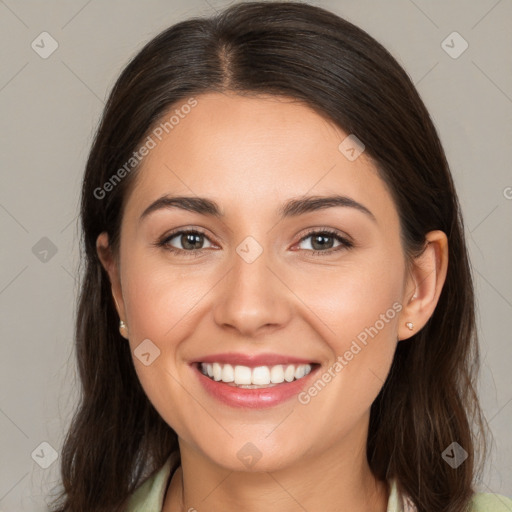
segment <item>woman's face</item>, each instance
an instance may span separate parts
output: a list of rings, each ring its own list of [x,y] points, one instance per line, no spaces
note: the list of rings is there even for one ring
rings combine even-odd
[[[404,334],[399,312],[412,293],[406,278],[404,255],[399,236],[399,219],[393,200],[364,150],[349,139],[340,145],[348,135],[302,103],[270,96],[248,97],[212,93],[196,96],[197,104],[159,139],[155,136],[126,203],[120,237],[120,266],[110,273],[120,316],[127,323],[135,368],[146,394],[165,421],[179,434],[181,444],[197,456],[231,470],[277,470],[332,450],[357,450],[366,442],[370,407],[387,378],[399,335]],[[163,196],[192,198],[186,203],[158,207],[143,215],[148,206]],[[215,379],[233,377],[239,382],[276,382],[256,389],[243,389]],[[200,373],[200,362],[210,362],[213,379]],[[217,214],[202,206],[202,200],[215,203]],[[311,363],[311,373],[288,383],[309,369],[298,364]],[[346,197],[344,201],[322,202],[322,197]],[[183,230],[200,232],[186,235]]]

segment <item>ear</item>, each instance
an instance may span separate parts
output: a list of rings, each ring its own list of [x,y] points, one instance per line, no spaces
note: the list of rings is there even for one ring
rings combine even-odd
[[[400,314],[400,323],[398,329],[398,339],[401,340],[409,338],[423,328],[433,313],[437,304],[446,278],[448,265],[448,242],[446,234],[442,231],[437,230],[427,233],[425,250],[414,261],[406,283],[403,301],[404,306]],[[412,330],[407,327],[408,322],[413,324]]]
[[[118,313],[121,320],[126,319],[125,312],[124,303],[122,295],[119,271],[119,266],[117,261],[113,254],[110,246],[107,232],[102,232],[97,238],[96,245],[97,253],[102,265],[108,274],[111,283],[113,299]]]

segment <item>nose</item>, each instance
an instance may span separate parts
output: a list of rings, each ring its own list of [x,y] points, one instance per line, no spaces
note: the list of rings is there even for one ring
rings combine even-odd
[[[276,270],[271,267],[266,251],[263,251],[254,261],[248,262],[235,251],[232,260],[232,266],[216,289],[214,312],[214,319],[217,325],[224,329],[232,330],[245,337],[254,337],[281,329],[290,321],[292,308],[292,292],[288,289]]]

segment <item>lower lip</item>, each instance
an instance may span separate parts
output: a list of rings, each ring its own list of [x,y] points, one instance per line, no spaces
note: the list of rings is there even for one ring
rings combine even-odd
[[[267,388],[253,389],[247,389],[229,385],[220,381],[216,381],[204,375],[200,370],[197,365],[192,365],[201,383],[209,394],[218,400],[232,407],[261,408],[265,408],[275,406],[284,402],[299,394],[317,372],[319,366],[313,367],[310,373],[302,378],[291,382],[284,382]]]

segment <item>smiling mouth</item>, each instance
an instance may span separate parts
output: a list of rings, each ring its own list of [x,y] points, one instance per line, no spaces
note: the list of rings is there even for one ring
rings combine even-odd
[[[305,364],[283,364],[268,366],[259,366],[251,368],[247,366],[226,364],[215,362],[213,363],[198,363],[197,366],[201,373],[212,380],[234,387],[249,389],[259,389],[271,387],[292,382],[301,379],[307,375],[319,365],[317,363]]]

